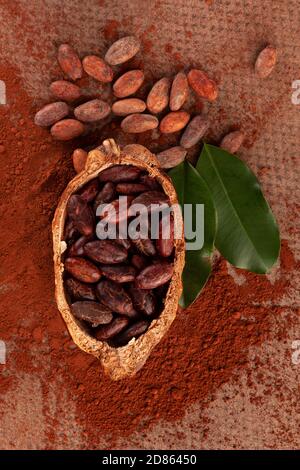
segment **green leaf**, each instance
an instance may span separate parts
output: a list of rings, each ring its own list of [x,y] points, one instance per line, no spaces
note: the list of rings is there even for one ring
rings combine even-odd
[[[222,149],[205,143],[196,168],[205,180],[211,192],[217,212],[218,224],[215,246],[228,261],[237,267],[247,269],[256,273],[266,273],[277,260],[280,249],[280,240],[278,227],[271,211],[263,195],[257,179],[251,170],[238,158]]]
[[[185,204],[192,204],[193,221],[195,222],[196,204],[204,204],[204,243],[202,249],[187,251],[185,265],[182,278],[183,280],[183,293],[180,302],[180,306],[187,307],[196,299],[204,285],[211,271],[211,269],[209,257],[213,250],[216,231],[216,212],[210,192],[206,183],[191,164],[186,161],[169,171],[169,174],[175,187],[180,205],[183,209]],[[193,229],[195,229],[195,224],[193,224]]]

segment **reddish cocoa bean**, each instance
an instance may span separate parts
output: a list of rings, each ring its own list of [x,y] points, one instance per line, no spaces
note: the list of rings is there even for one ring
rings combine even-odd
[[[140,312],[148,316],[152,316],[155,312],[156,306],[156,298],[151,290],[141,289],[137,288],[133,286],[130,286],[129,291],[130,296],[131,296],[134,307]]]
[[[96,301],[97,299],[93,286],[84,283],[72,278],[70,278],[65,281],[67,290],[73,301],[78,300],[87,300]]]
[[[130,70],[117,79],[113,86],[113,90],[114,94],[117,98],[124,98],[135,93],[139,89],[142,84],[144,80],[144,73],[140,70]]]
[[[42,127],[46,127],[51,126],[65,117],[69,114],[69,108],[67,104],[61,101],[53,103],[46,105],[37,112],[34,119],[35,124]]]
[[[159,123],[158,119],[154,116],[147,114],[133,114],[126,117],[121,123],[121,127],[124,132],[131,133],[140,133],[152,130],[158,127]]]
[[[87,162],[87,157],[88,155],[86,151],[80,148],[76,149],[75,149],[72,156],[73,164],[75,171],[78,173],[82,172],[85,168],[86,160]]]
[[[214,101],[218,95],[218,89],[216,83],[205,74],[202,70],[192,69],[188,74],[188,80],[189,84],[194,91],[197,95],[210,101]]]
[[[64,265],[66,271],[72,275],[75,278],[80,281],[88,283],[94,283],[98,282],[101,276],[101,271],[91,262],[83,258],[79,257],[70,257],[66,259]]]
[[[132,240],[132,242],[141,253],[147,256],[155,256],[156,252],[155,246],[151,239],[147,238],[148,239],[141,239]]]
[[[98,179],[94,179],[85,184],[85,185],[80,191],[79,193],[82,199],[87,202],[91,202],[94,200],[98,193],[99,189],[99,183]]]
[[[86,255],[94,261],[106,264],[116,264],[124,262],[127,258],[127,250],[115,242],[111,240],[98,240],[87,243],[84,247],[84,251]]]
[[[147,258],[146,260],[145,256],[138,254],[134,254],[131,259],[131,262],[134,267],[140,271],[146,267],[148,263],[147,262]]]
[[[190,118],[190,114],[185,111],[178,111],[174,112],[171,112],[168,114],[161,120],[160,125],[160,131],[165,134],[178,132],[179,131],[183,129],[187,124]]]
[[[71,310],[74,316],[79,319],[86,321],[94,327],[98,327],[99,325],[108,324],[112,321],[113,317],[112,312],[107,307],[102,304],[98,302],[90,301],[77,301],[71,305]]]
[[[109,182],[118,183],[130,181],[133,181],[138,178],[141,172],[139,168],[129,165],[115,165],[106,169],[99,174],[99,180],[102,182]]]
[[[95,122],[103,119],[108,116],[111,110],[109,104],[100,99],[95,99],[87,102],[79,106],[74,109],[74,114],[77,119],[84,122]]]
[[[106,182],[101,190],[100,190],[95,199],[93,206],[95,213],[97,213],[98,206],[102,205],[100,204],[108,203],[112,201],[115,195],[115,186],[112,182],[107,182],[107,184]]]
[[[142,175],[140,178],[141,183],[146,185],[147,186],[149,190],[160,190],[161,188],[159,184],[156,180],[156,179],[151,177],[148,175]]]
[[[173,274],[174,268],[172,263],[162,262],[161,263],[153,264],[147,267],[142,271],[139,274],[136,278],[135,282],[135,286],[142,289],[153,289],[160,286],[164,284],[170,280]]]
[[[111,65],[118,65],[123,63],[129,60],[136,55],[140,48],[140,41],[136,37],[132,36],[127,36],[118,40],[110,46],[105,56],[105,61]]]
[[[114,103],[113,102],[112,109],[113,113],[119,116],[126,116],[130,114],[141,113],[146,110],[146,106],[145,102],[140,99],[136,98],[129,98],[127,99],[119,100]]]
[[[59,121],[52,126],[50,130],[51,134],[56,140],[67,141],[80,136],[85,131],[85,127],[82,123],[77,120],[73,119],[65,119],[60,121]]]
[[[244,140],[245,136],[243,132],[238,130],[230,133],[225,136],[222,140],[220,146],[223,149],[233,154],[237,152],[241,146]]]
[[[81,78],[83,72],[81,62],[76,52],[70,45],[66,44],[61,44],[58,49],[58,61],[63,72],[70,78],[74,81]]]
[[[183,105],[187,99],[189,91],[187,78],[185,73],[181,72],[179,72],[174,78],[171,89],[170,96],[170,107],[171,111],[178,111]]]
[[[116,187],[116,191],[120,194],[128,195],[131,194],[147,191],[149,189],[145,184],[139,183],[118,183]]]
[[[114,241],[125,248],[127,250],[129,250],[131,247],[131,243],[129,239],[124,237],[124,238],[117,236]]]
[[[73,222],[76,229],[83,235],[88,236],[92,234],[94,230],[94,217],[91,208],[87,205],[86,201],[84,201],[80,195],[72,195],[69,200],[67,206],[67,212],[70,218]]]
[[[188,149],[197,144],[203,137],[207,131],[209,127],[209,121],[204,117],[198,115],[193,118],[189,123],[184,131],[180,141],[180,145],[186,149]]]
[[[78,234],[76,227],[73,221],[72,220],[68,220],[65,225],[64,232],[64,240],[66,240],[67,241],[72,239],[77,234]]]
[[[83,68],[88,75],[99,81],[105,83],[110,83],[113,79],[113,71],[109,65],[105,61],[99,57],[94,55],[84,57],[82,62]]]
[[[155,83],[148,95],[147,100],[147,107],[150,112],[154,114],[157,114],[161,112],[168,106],[169,100],[169,94],[171,83],[170,78],[164,77]]]
[[[255,72],[258,77],[263,79],[268,77],[271,73],[275,66],[277,58],[277,50],[273,46],[269,45],[263,49],[258,56],[255,63]]]
[[[149,210],[151,209],[151,205],[162,205],[169,204],[169,199],[166,195],[166,194],[160,191],[147,191],[134,198],[133,200],[130,207],[128,212],[130,217],[135,215],[135,209],[133,206],[137,204],[141,204],[143,205]]]
[[[116,283],[110,280],[103,280],[96,285],[96,291],[97,295],[101,302],[113,311],[121,314],[131,318],[137,318],[137,313],[133,306],[132,301],[130,297],[123,287]]]
[[[136,276],[136,271],[134,267],[133,266],[125,265],[116,265],[112,266],[108,265],[101,265],[101,269],[102,273],[105,277],[118,283],[125,283],[134,281],[134,280]]]
[[[175,147],[170,148],[163,151],[157,154],[156,156],[159,162],[161,167],[167,169],[172,168],[178,165],[183,162],[186,156],[187,152],[185,149],[179,146],[175,146]]]
[[[97,215],[103,218],[106,223],[118,224],[123,221],[127,220],[129,216],[129,207],[134,196],[123,196],[122,199],[118,199],[111,202],[96,211],[99,213]]]
[[[85,244],[93,239],[93,234],[89,236],[82,236],[78,239],[69,247],[68,252],[68,256],[72,257],[79,256],[84,256],[84,246]]]
[[[129,322],[129,318],[124,316],[119,316],[112,320],[110,324],[99,327],[94,333],[96,338],[100,341],[106,341],[112,338],[118,334],[127,327],[127,326]]]
[[[126,344],[133,338],[137,339],[140,336],[148,329],[149,325],[148,321],[144,320],[140,320],[129,327],[123,332],[116,336],[113,340],[114,344],[118,346],[122,346]]]
[[[81,92],[80,88],[76,85],[66,80],[58,80],[51,83],[50,88],[51,93],[57,98],[64,101],[71,102],[76,100],[80,98],[81,94]]]
[[[172,254],[174,246],[174,221],[172,217],[168,218],[160,220],[159,231],[159,237],[156,242],[156,247],[159,254],[163,257],[168,257]]]

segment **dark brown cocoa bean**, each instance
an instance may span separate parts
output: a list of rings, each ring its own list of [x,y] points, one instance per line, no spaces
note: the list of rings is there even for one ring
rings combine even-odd
[[[172,263],[162,262],[161,263],[153,264],[147,267],[142,271],[139,274],[136,278],[135,282],[135,286],[142,289],[153,289],[160,286],[164,284],[170,280],[173,274],[174,268]]]
[[[140,204],[144,205],[149,211],[151,209],[151,205],[164,205],[169,203],[169,199],[166,194],[160,191],[147,191],[134,198],[133,200],[130,207],[128,212],[130,217],[135,215],[135,211],[133,206],[136,204]]]
[[[86,255],[94,261],[106,264],[116,264],[124,262],[127,258],[127,250],[115,242],[111,240],[98,240],[87,243],[84,247],[84,251]]]
[[[131,259],[131,263],[136,269],[140,271],[146,267],[148,263],[147,264],[147,259],[142,255],[138,254],[134,254]]]
[[[66,280],[66,284],[67,290],[72,299],[72,301],[79,300],[87,300],[96,301],[97,299],[93,286],[83,283],[77,280],[77,279],[70,278]]]
[[[141,183],[146,185],[147,186],[149,190],[160,190],[161,188],[159,184],[156,180],[156,179],[151,177],[148,175],[142,175],[140,178]]]
[[[134,307],[140,312],[148,316],[152,316],[155,312],[156,306],[156,298],[151,290],[141,289],[137,288],[133,286],[130,286],[129,291],[130,296],[131,296]]]
[[[125,195],[143,192],[147,191],[149,189],[145,184],[139,183],[120,183],[116,185],[116,190],[119,194],[123,194]]]
[[[149,325],[148,321],[144,320],[140,320],[129,327],[123,332],[116,336],[113,340],[114,344],[118,345],[116,346],[121,346],[127,344],[132,338],[136,338],[136,339],[140,336],[148,329]]]
[[[156,242],[156,247],[159,254],[163,257],[168,257],[172,254],[174,246],[174,221],[171,216],[168,223],[168,219],[161,219],[159,227],[159,237]]]
[[[90,301],[77,301],[71,305],[71,310],[74,316],[79,319],[86,321],[94,327],[105,324],[109,324],[112,321],[113,317],[112,313],[109,308],[98,302]]]
[[[123,316],[119,316],[114,319],[108,325],[104,325],[98,328],[94,333],[95,337],[100,341],[106,341],[112,338],[118,334],[127,327],[129,321],[128,317]]]
[[[88,236],[92,234],[94,230],[94,217],[91,209],[80,195],[72,195],[68,201],[67,210],[69,217],[73,222],[77,230],[83,235]]]
[[[117,199],[106,205],[98,210],[98,216],[105,219],[106,222],[118,224],[123,221],[127,220],[129,216],[129,207],[134,197],[135,196],[123,196],[127,198],[126,200]]]
[[[72,275],[72,276],[80,281],[88,283],[94,283],[98,282],[101,276],[101,271],[91,262],[83,258],[79,257],[70,257],[65,259],[64,266],[66,271]]]
[[[131,318],[137,318],[137,313],[133,306],[132,301],[130,297],[123,287],[116,283],[110,280],[103,280],[97,284],[96,289],[96,293],[101,302],[113,311],[121,314]]]
[[[99,174],[99,180],[102,182],[107,182],[109,181],[114,183],[118,183],[132,181],[136,180],[139,176],[141,172],[141,169],[130,165],[115,165],[106,169]]]
[[[138,239],[132,240],[132,242],[141,253],[147,256],[154,256],[156,255],[156,251],[155,246],[151,239],[147,238],[146,239],[140,238]]]
[[[84,201],[89,202],[93,201],[98,193],[99,189],[99,183],[98,179],[94,179],[90,181],[81,189],[81,191],[79,193],[81,197]]]
[[[127,238],[123,238],[118,235],[115,239],[114,241],[118,244],[122,246],[127,250],[129,250],[131,247],[131,243],[129,239]]]
[[[68,256],[74,257],[75,256],[84,256],[84,246],[85,244],[93,239],[93,234],[89,236],[82,236],[73,243],[68,250]]]
[[[134,281],[134,280],[136,276],[136,271],[134,267],[133,266],[125,265],[101,265],[101,269],[102,273],[105,277],[118,283],[125,283]]]
[[[112,182],[107,182],[99,192],[96,197],[93,206],[94,211],[96,214],[98,206],[102,204],[111,202],[113,199],[115,195],[115,186]]]
[[[69,240],[70,240],[75,237],[77,233],[78,234],[76,227],[73,221],[72,220],[68,220],[65,225],[64,232],[64,240],[68,241]]]

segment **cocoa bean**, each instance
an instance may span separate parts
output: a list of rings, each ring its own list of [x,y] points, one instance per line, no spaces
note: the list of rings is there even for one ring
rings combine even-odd
[[[158,127],[159,123],[158,119],[154,116],[147,114],[133,114],[124,118],[121,123],[121,127],[124,132],[131,133],[140,133],[152,130]]]
[[[70,78],[74,81],[81,78],[83,72],[81,62],[76,52],[70,45],[66,44],[61,44],[58,49],[58,61],[63,72]]]
[[[133,207],[136,204],[140,204],[144,205],[149,211],[151,209],[151,205],[162,205],[169,204],[169,198],[163,192],[159,191],[147,191],[134,198],[132,202],[128,212],[130,217],[135,215],[135,211]]]
[[[64,119],[56,123],[51,127],[50,131],[52,135],[56,140],[67,141],[80,136],[85,130],[85,126],[80,122],[74,119]]]
[[[132,36],[127,36],[118,40],[110,46],[105,56],[105,61],[111,65],[118,65],[123,63],[129,60],[136,55],[140,48],[140,41],[136,37]]]
[[[100,99],[94,99],[80,105],[74,109],[74,114],[77,119],[84,122],[95,122],[105,118],[109,115],[110,111],[110,107],[107,103]]]
[[[75,149],[72,156],[73,164],[74,168],[77,173],[84,171],[87,158],[88,155],[86,151],[80,148],[76,149]]]
[[[155,312],[156,306],[156,300],[154,295],[151,290],[141,289],[131,286],[130,285],[129,291],[134,307],[140,312],[148,316],[152,316]]]
[[[96,288],[96,292],[98,297],[101,302],[113,311],[121,314],[131,318],[137,318],[137,313],[133,306],[132,301],[130,297],[123,287],[116,283],[110,280],[103,280],[97,284]]]
[[[72,220],[68,220],[66,224],[65,223],[64,236],[64,240],[69,241],[67,240],[71,240],[77,234],[78,234],[75,224]]]
[[[131,259],[131,262],[134,267],[139,270],[139,271],[143,269],[147,266],[147,262],[146,258],[142,255],[138,254],[134,254]]]
[[[255,72],[258,77],[263,79],[266,78],[270,75],[274,68],[277,60],[277,50],[273,46],[269,45],[263,49],[259,54],[256,60],[255,65]]]
[[[128,219],[129,215],[129,207],[131,203],[133,196],[127,196],[127,200],[123,201],[119,199],[113,201],[109,203],[97,211],[100,218],[105,218],[104,222],[108,223],[117,224]]]
[[[79,319],[86,321],[92,325],[92,327],[97,327],[97,326],[110,323],[112,321],[113,317],[112,313],[107,307],[100,303],[92,301],[77,301],[71,305],[71,310],[74,316]]]
[[[93,235],[89,235],[91,236],[82,236],[75,241],[69,248],[68,251],[68,255],[72,257],[79,256],[84,256],[84,246],[85,244],[93,239]]]
[[[65,281],[67,290],[73,301],[76,300],[86,300],[97,301],[97,297],[94,290],[93,286],[84,283],[72,278],[70,278]]]
[[[116,191],[120,194],[128,195],[131,194],[143,192],[148,190],[149,189],[145,184],[139,183],[118,183],[116,187]]]
[[[114,319],[108,325],[104,325],[98,328],[94,333],[96,338],[100,341],[106,341],[112,338],[118,334],[127,327],[129,321],[128,317],[123,316],[119,316]]]
[[[95,212],[96,214],[97,210],[98,206],[102,204],[111,202],[113,199],[115,195],[115,186],[112,182],[107,182],[107,184],[106,182],[101,190],[100,190],[95,199],[93,206]]]
[[[83,258],[79,257],[70,257],[65,260],[64,264],[65,270],[69,273],[75,278],[80,281],[88,283],[94,283],[98,282],[101,276],[101,271],[91,262]]]
[[[64,80],[58,80],[51,83],[50,88],[51,93],[57,98],[64,101],[71,102],[76,100],[80,98],[81,94],[81,92],[80,88],[76,85],[68,81]]]
[[[202,70],[192,69],[188,74],[188,80],[189,84],[194,91],[197,95],[210,101],[214,101],[218,95],[218,89],[216,83],[205,74]]]
[[[88,75],[99,81],[105,83],[110,83],[113,79],[113,71],[109,65],[105,61],[99,57],[94,55],[84,57],[82,62],[83,68]]]
[[[172,254],[174,246],[174,221],[172,217],[165,220],[163,218],[160,222],[159,229],[159,237],[156,242],[156,247],[158,252],[160,256],[164,257],[168,257]],[[170,222],[167,224],[163,222]]]
[[[183,162],[186,156],[187,152],[184,148],[179,146],[175,146],[175,147],[170,148],[163,151],[157,154],[156,156],[159,162],[161,167],[167,169],[172,168],[178,165]]]
[[[127,250],[128,250],[132,247],[131,246],[130,240],[129,240],[126,238],[122,238],[119,236],[118,235],[114,241],[125,248]]]
[[[136,274],[135,268],[133,266],[123,265],[112,265],[114,266],[106,265],[101,265],[101,269],[102,273],[105,277],[118,283],[125,283],[134,281]]]
[[[140,320],[129,327],[126,330],[115,337],[113,339],[114,344],[118,346],[122,346],[126,344],[133,338],[137,339],[140,336],[148,329],[149,325],[148,321],[144,320]]]
[[[114,94],[117,98],[124,98],[135,93],[139,89],[142,84],[144,80],[144,73],[140,70],[130,70],[117,79],[113,86],[113,90]]]
[[[132,242],[141,253],[147,256],[155,256],[156,252],[155,246],[151,239],[147,238],[145,239],[142,238],[138,239],[132,240]]]
[[[98,193],[99,189],[99,183],[98,179],[94,179],[85,184],[85,185],[79,193],[82,199],[86,202],[91,202],[94,200]]]
[[[171,111],[178,111],[183,105],[187,99],[189,91],[187,78],[185,73],[181,72],[179,72],[174,78],[171,89],[170,96],[170,107]]]
[[[121,263],[127,259],[127,250],[115,242],[111,240],[98,240],[87,243],[84,247],[84,251],[86,255],[94,261],[106,264],[116,264]]]
[[[129,165],[115,165],[106,169],[99,174],[99,180],[102,182],[108,182],[119,183],[124,182],[133,181],[138,178],[141,172],[139,168]]]
[[[190,114],[185,111],[177,111],[175,112],[171,112],[168,114],[161,120],[160,125],[160,129],[161,133],[165,133],[165,134],[178,132],[179,131],[183,129],[187,124],[190,118]]]
[[[180,145],[186,149],[188,149],[197,144],[203,137],[207,131],[209,127],[209,121],[204,117],[198,115],[193,118],[189,123],[184,131],[180,141]]]
[[[169,100],[169,94],[171,82],[169,78],[165,77],[155,83],[148,95],[147,100],[147,107],[150,112],[154,114],[157,114],[161,112],[168,106]]]
[[[148,175],[142,175],[140,178],[141,183],[146,185],[147,186],[149,190],[160,190],[160,186],[158,182],[157,182],[155,178],[153,178]]]
[[[82,235],[88,236],[92,234],[94,230],[94,217],[91,209],[80,195],[72,195],[69,199],[67,206],[67,212],[69,216],[70,220],[72,220],[75,227]]]
[[[53,103],[46,105],[37,112],[34,119],[35,124],[42,127],[46,127],[51,126],[65,117],[69,114],[69,108],[67,104],[61,101]]]
[[[135,280],[135,287],[143,289],[153,289],[162,285],[169,281],[172,277],[174,268],[172,263],[162,262],[161,263],[153,264],[147,267],[139,273]]]
[[[129,98],[127,99],[119,100],[114,103],[113,102],[112,109],[113,113],[119,116],[126,116],[130,114],[141,113],[146,110],[146,106],[145,102],[140,99],[136,98]]]
[[[233,154],[237,152],[241,146],[244,140],[245,136],[243,132],[238,130],[236,131],[231,132],[224,137],[221,142],[220,147],[225,150]]]

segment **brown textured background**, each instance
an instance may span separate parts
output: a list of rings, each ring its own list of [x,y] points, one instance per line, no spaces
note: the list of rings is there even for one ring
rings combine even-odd
[[[218,141],[229,129],[241,126],[247,134],[245,145],[239,153],[257,174],[280,225],[282,238],[286,240],[295,259],[299,261],[299,181],[300,107],[291,104],[292,82],[300,77],[300,9],[298,0],[213,0],[207,1],[183,0],[143,1],[50,0],[0,1],[0,59],[2,70],[14,70],[22,93],[8,94],[8,106],[19,103],[25,92],[31,103],[30,115],[49,98],[47,84],[57,75],[56,46],[63,42],[70,42],[82,55],[93,52],[102,55],[115,37],[135,33],[143,42],[142,61],[150,76],[157,77],[173,73],[186,65],[202,68],[219,82],[220,96],[217,102],[203,107],[213,122],[211,139]],[[247,373],[241,369],[219,388],[206,408],[195,403],[186,407],[185,415],[174,423],[162,418],[142,432],[137,428],[130,436],[119,435],[117,447],[128,448],[202,449],[221,448],[300,448],[300,407],[299,392],[300,366],[291,363],[292,341],[300,339],[299,318],[299,275],[297,270],[289,272],[290,288],[280,300],[282,314],[271,319],[271,333],[262,346],[252,346],[247,352]],[[16,361],[11,361],[8,353],[8,364],[0,367],[0,381],[5,382],[12,375],[14,382],[0,397],[0,448],[47,448],[50,434],[56,432],[55,448],[69,448],[110,447],[110,435],[103,436],[100,428],[98,441],[90,442],[83,427],[76,425],[76,405],[66,390],[62,395],[60,377],[48,384],[50,392],[47,397],[47,415],[45,415],[42,388],[43,374],[20,371]],[[278,47],[278,65],[269,79],[259,82],[253,73],[253,63],[259,50],[268,42]],[[10,166],[24,147],[26,140],[16,150],[8,149],[1,155],[2,183],[17,174]],[[32,172],[36,173],[38,187],[43,184],[42,177],[54,163],[47,160],[47,151],[42,147],[42,156],[32,162]],[[7,279],[17,290],[20,276],[8,278],[1,268],[0,298],[7,293]],[[242,274],[232,268],[227,270],[237,284],[246,282]],[[278,278],[281,269],[277,265],[269,276],[271,285]],[[16,294],[18,301],[30,304],[25,292],[21,295]],[[18,347],[18,336],[13,340],[5,337],[10,347]],[[21,326],[31,336],[30,319]],[[56,414],[58,396],[65,413]],[[10,119],[18,129],[19,116],[10,115]],[[276,333],[279,328],[285,332],[281,340]],[[2,324],[8,314],[1,308]],[[5,125],[7,117],[1,115],[1,127]],[[33,349],[33,355],[39,357],[39,349]],[[270,298],[265,304],[272,306],[274,299]],[[58,155],[61,147],[54,143]],[[25,202],[31,189],[24,193]],[[9,250],[3,238],[4,251]],[[6,335],[3,329],[0,339]],[[7,83],[8,91],[13,84]],[[55,425],[51,420],[56,415]]]

